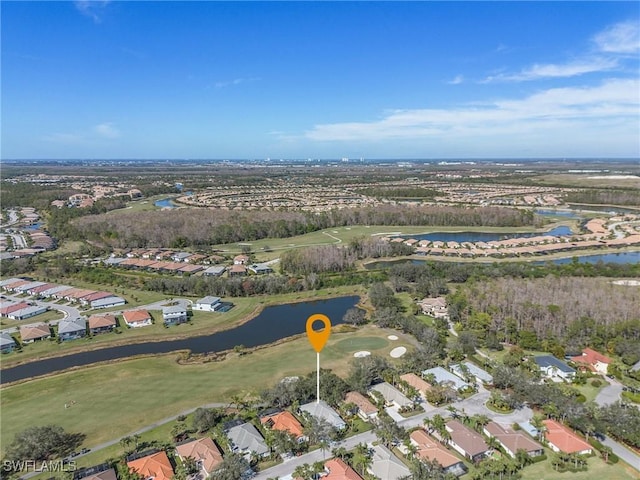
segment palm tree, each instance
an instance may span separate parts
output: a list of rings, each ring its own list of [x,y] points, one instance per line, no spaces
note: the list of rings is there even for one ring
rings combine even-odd
[[[367,445],[361,443],[356,446],[354,451],[353,458],[353,465],[356,470],[359,470],[361,475],[364,475],[365,470],[371,465],[372,459]]]
[[[337,447],[331,450],[331,452],[333,457],[342,459],[343,460],[347,460],[350,456],[349,452],[347,451],[345,447]]]
[[[319,447],[323,454],[323,460],[326,459],[326,452],[329,448],[329,446],[330,446],[328,441],[326,438],[322,438],[318,443]]]
[[[119,443],[120,443],[125,451],[126,452],[127,451],[127,447],[130,446],[133,441],[133,440],[130,436],[126,436],[121,438]]]
[[[132,437],[132,442],[135,444],[134,449],[137,450],[139,445],[139,442],[141,438],[141,435],[139,434],[134,434]]]
[[[457,419],[460,418],[459,412],[458,412],[457,408],[452,405],[449,405],[446,410],[450,412],[453,419]]]
[[[600,452],[606,464],[608,461],[609,456],[612,452],[612,451],[611,447],[604,445],[600,448]]]
[[[525,449],[519,449],[515,452],[515,456],[516,460],[520,466],[520,469],[524,468],[527,465],[533,461]]]
[[[315,473],[311,465],[305,463],[296,467],[293,472],[293,478],[301,478],[304,480],[313,480]]]
[[[418,451],[418,447],[412,443],[408,440],[406,440],[405,443],[406,451],[406,455],[409,460],[414,460],[415,456]]]
[[[423,424],[427,433],[431,433],[432,432],[434,427],[432,418],[426,417],[425,417],[423,421]]]

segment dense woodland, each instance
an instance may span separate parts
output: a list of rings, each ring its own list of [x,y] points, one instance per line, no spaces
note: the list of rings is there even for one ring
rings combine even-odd
[[[100,240],[114,247],[124,248],[139,247],[202,247],[210,245],[256,240],[264,238],[284,238],[308,233],[326,228],[360,225],[436,226],[476,226],[509,227],[533,226],[537,220],[531,211],[494,207],[471,208],[451,207],[413,207],[388,205],[384,206],[348,209],[317,213],[277,211],[233,211],[210,209],[182,209],[171,211],[139,212],[122,212],[114,214],[83,217],[74,221],[70,230],[67,234],[70,239],[84,239]]]
[[[594,189],[582,190],[568,193],[565,197],[565,201],[571,203],[599,204],[610,205],[619,205],[640,206],[640,190],[631,188],[629,189]]]
[[[352,269],[358,259],[408,255],[414,253],[412,248],[401,243],[391,243],[376,237],[361,237],[353,240],[345,247],[336,245],[318,246],[313,246],[303,249],[290,250],[283,253],[280,258],[280,264],[283,271],[295,274],[303,274],[333,272],[340,272]]]
[[[499,341],[518,344],[527,349],[538,349],[555,344],[562,344],[567,351],[575,352],[586,346],[610,350],[619,354],[631,364],[640,359],[640,291],[634,287],[612,284],[610,280],[599,278],[559,277],[551,275],[543,278],[531,279],[500,278],[489,281],[468,282],[449,297],[452,320],[461,322],[462,328],[472,332],[483,341],[495,335]]]

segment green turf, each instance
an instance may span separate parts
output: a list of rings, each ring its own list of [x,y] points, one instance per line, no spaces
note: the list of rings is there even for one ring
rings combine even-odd
[[[619,461],[617,464],[611,465],[606,464],[601,458],[595,456],[588,459],[588,470],[583,472],[565,472],[561,473],[554,471],[550,458],[542,462],[525,467],[522,471],[522,480],[595,480],[631,480],[640,478],[638,471],[633,469],[623,461]]]
[[[315,370],[316,356],[305,337],[300,338],[240,356],[233,354],[226,361],[192,365],[178,365],[175,355],[144,358],[91,367],[76,371],[2,388],[0,394],[3,421],[0,440],[4,448],[17,432],[29,426],[53,423],[61,425],[68,431],[81,432],[87,435],[85,445],[89,447],[102,442],[120,437],[165,417],[175,415],[187,409],[213,402],[226,402],[235,394],[246,393],[255,394],[286,376],[306,374]],[[355,332],[347,333],[333,333],[321,355],[321,366],[335,370],[338,375],[345,375],[353,358],[352,350],[344,340],[354,340],[358,344],[372,345],[372,338],[380,337],[382,347],[371,352],[389,358],[386,337],[393,332],[401,338],[394,345],[411,345],[415,342],[404,334],[371,326],[366,326]],[[64,405],[75,401],[72,407],[65,409]]]

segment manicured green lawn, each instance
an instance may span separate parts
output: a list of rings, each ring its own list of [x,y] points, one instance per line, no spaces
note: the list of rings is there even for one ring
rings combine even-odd
[[[232,355],[225,361],[191,365],[178,365],[175,355],[142,358],[86,368],[76,371],[2,388],[0,394],[3,421],[0,439],[4,449],[17,432],[29,426],[55,423],[72,432],[81,432],[87,435],[85,445],[90,448],[99,443],[120,437],[154,422],[197,406],[215,402],[227,402],[235,394],[258,394],[262,389],[275,383],[285,376],[302,375],[315,371],[317,357],[304,336],[281,344],[265,348],[243,356]],[[330,368],[340,375],[346,375],[354,352],[360,349],[361,341],[355,342],[352,347],[344,339],[361,339],[370,345],[372,336],[384,339],[392,333],[401,337],[393,345],[413,345],[412,339],[401,333],[367,325],[356,332],[332,334],[327,345],[320,355],[322,368]],[[383,348],[371,349],[372,353],[388,357],[389,349],[385,340]],[[75,401],[72,407],[65,409],[64,404]]]
[[[567,472],[559,473],[554,470],[549,458],[542,462],[525,467],[522,471],[522,480],[631,480],[640,478],[639,474],[624,462],[620,460],[617,464],[611,465],[607,465],[600,457],[592,457],[588,459],[588,470],[583,472]]]
[[[603,388],[609,384],[604,378],[600,377],[595,377],[601,380],[602,384],[600,387],[592,387],[591,382],[595,379],[593,378],[588,379],[586,385],[571,385],[586,397],[586,402],[593,401],[602,388]]]
[[[508,227],[450,227],[398,226],[372,226],[358,226],[330,228],[303,235],[286,238],[273,238],[230,244],[220,244],[212,247],[230,253],[240,253],[244,245],[251,246],[252,251],[263,255],[264,247],[268,247],[274,252],[314,245],[322,245],[347,243],[354,238],[361,236],[371,236],[377,234],[399,234],[408,235],[435,232],[455,232],[470,231],[505,233],[520,232],[532,232],[537,230],[531,227],[512,228]],[[565,221],[547,225],[539,231],[545,231],[554,226],[562,224],[573,225],[574,223]]]

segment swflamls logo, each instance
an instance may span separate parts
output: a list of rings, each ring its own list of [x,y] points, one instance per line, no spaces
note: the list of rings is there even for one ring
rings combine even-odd
[[[36,472],[68,472],[77,470],[76,462],[74,461],[64,462],[61,460],[42,461],[40,462],[32,460],[3,460],[2,465],[4,471],[12,471],[17,472],[21,471]]]

